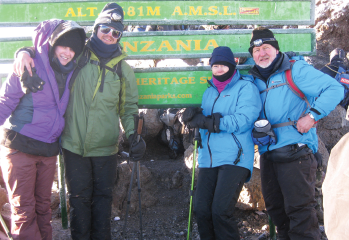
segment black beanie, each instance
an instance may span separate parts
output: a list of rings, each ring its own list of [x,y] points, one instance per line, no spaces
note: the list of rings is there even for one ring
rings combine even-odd
[[[234,55],[230,48],[225,46],[220,46],[216,48],[215,48],[212,53],[210,60],[209,58],[209,63],[212,68],[213,63],[214,64],[220,62],[226,62],[231,64],[234,66],[236,66],[236,61],[235,63]],[[225,65],[224,63],[223,65]]]
[[[96,31],[98,26],[101,25],[112,27],[116,30],[123,32],[124,27],[123,23],[124,17],[124,15],[122,7],[115,3],[109,3],[105,5],[98,17],[95,21],[94,26],[94,30]]]
[[[261,27],[257,27],[252,31],[252,35],[251,39],[250,44],[254,41],[259,39],[268,38],[275,38],[273,32],[268,29],[269,28]],[[265,43],[272,45],[272,46],[278,50],[279,50],[279,48],[278,41],[276,40],[274,41],[266,41]],[[253,46],[249,48],[249,51],[252,56],[254,46]]]
[[[63,46],[70,47],[75,53],[74,58],[72,59],[76,59],[82,52],[83,48],[85,44],[86,36],[84,29],[77,24],[76,22],[72,21],[65,21],[60,24],[59,24],[51,35],[50,40],[49,42],[52,47],[52,51],[54,51],[55,47],[58,46]],[[50,53],[50,54],[54,55],[54,52]]]

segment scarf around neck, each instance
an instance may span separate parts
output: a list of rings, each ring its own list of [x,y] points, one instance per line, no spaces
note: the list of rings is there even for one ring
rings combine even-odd
[[[100,40],[95,33],[93,33],[90,41],[92,49],[97,56],[103,58],[111,58],[114,53],[119,50],[118,45],[118,43],[109,45]]]
[[[222,81],[217,80],[214,75],[212,75],[212,79],[214,84],[217,88],[218,92],[221,93],[223,91],[227,84],[229,84],[231,81],[236,72],[236,70],[235,70],[232,76],[226,80],[222,82]]]

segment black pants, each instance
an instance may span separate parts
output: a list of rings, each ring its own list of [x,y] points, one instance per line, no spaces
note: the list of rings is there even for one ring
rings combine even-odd
[[[197,185],[194,202],[194,213],[196,217],[199,232],[201,240],[212,240],[216,239],[227,240],[240,240],[238,229],[233,215],[236,203],[239,197],[241,190],[246,179],[250,172],[248,169],[230,165],[223,165],[223,166],[212,168],[200,168],[199,171]]]
[[[285,163],[273,162],[268,158],[268,152],[260,156],[260,163],[262,191],[268,213],[276,226],[280,240],[316,240],[320,239],[320,233],[318,225],[318,221],[315,208],[316,204],[315,197],[315,186],[317,163],[313,153],[299,158],[294,161]]]
[[[111,239],[111,228],[110,224],[111,220],[112,189],[115,182],[117,159],[116,155],[100,157],[83,157],[64,149],[63,151],[65,168],[65,173],[69,196],[70,210],[70,225],[72,238],[75,240],[87,240],[94,239],[107,240]]]

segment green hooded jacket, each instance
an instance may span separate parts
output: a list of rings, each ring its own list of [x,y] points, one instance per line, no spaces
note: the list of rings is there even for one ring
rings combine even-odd
[[[138,90],[135,76],[131,67],[123,60],[127,56],[124,52],[119,56],[115,57],[106,64],[108,67],[113,68],[121,60],[122,78],[120,81],[118,74],[105,69],[105,76],[102,93],[100,89],[102,81],[102,71],[99,66],[88,61],[86,65],[82,68],[76,78],[71,90],[69,103],[66,112],[66,125],[62,135],[62,147],[76,154],[86,157],[109,156],[117,153],[118,149],[119,125],[120,118],[127,138],[133,133],[134,127],[134,114],[138,114]],[[90,49],[90,60],[100,61]]]

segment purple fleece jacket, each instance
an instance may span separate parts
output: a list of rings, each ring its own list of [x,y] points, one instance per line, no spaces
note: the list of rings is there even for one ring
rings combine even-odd
[[[63,130],[65,122],[64,115],[69,99],[70,92],[68,87],[72,72],[70,73],[66,82],[66,87],[63,96],[59,99],[59,91],[54,72],[50,65],[48,54],[49,52],[49,39],[56,26],[60,24],[63,20],[54,19],[42,22],[35,30],[35,34],[33,38],[36,54],[34,61],[38,76],[46,82],[42,91],[25,94],[21,85],[20,78],[14,74],[10,74],[1,89],[0,96],[0,126],[17,132],[28,137],[47,143],[52,143],[57,141]]]

